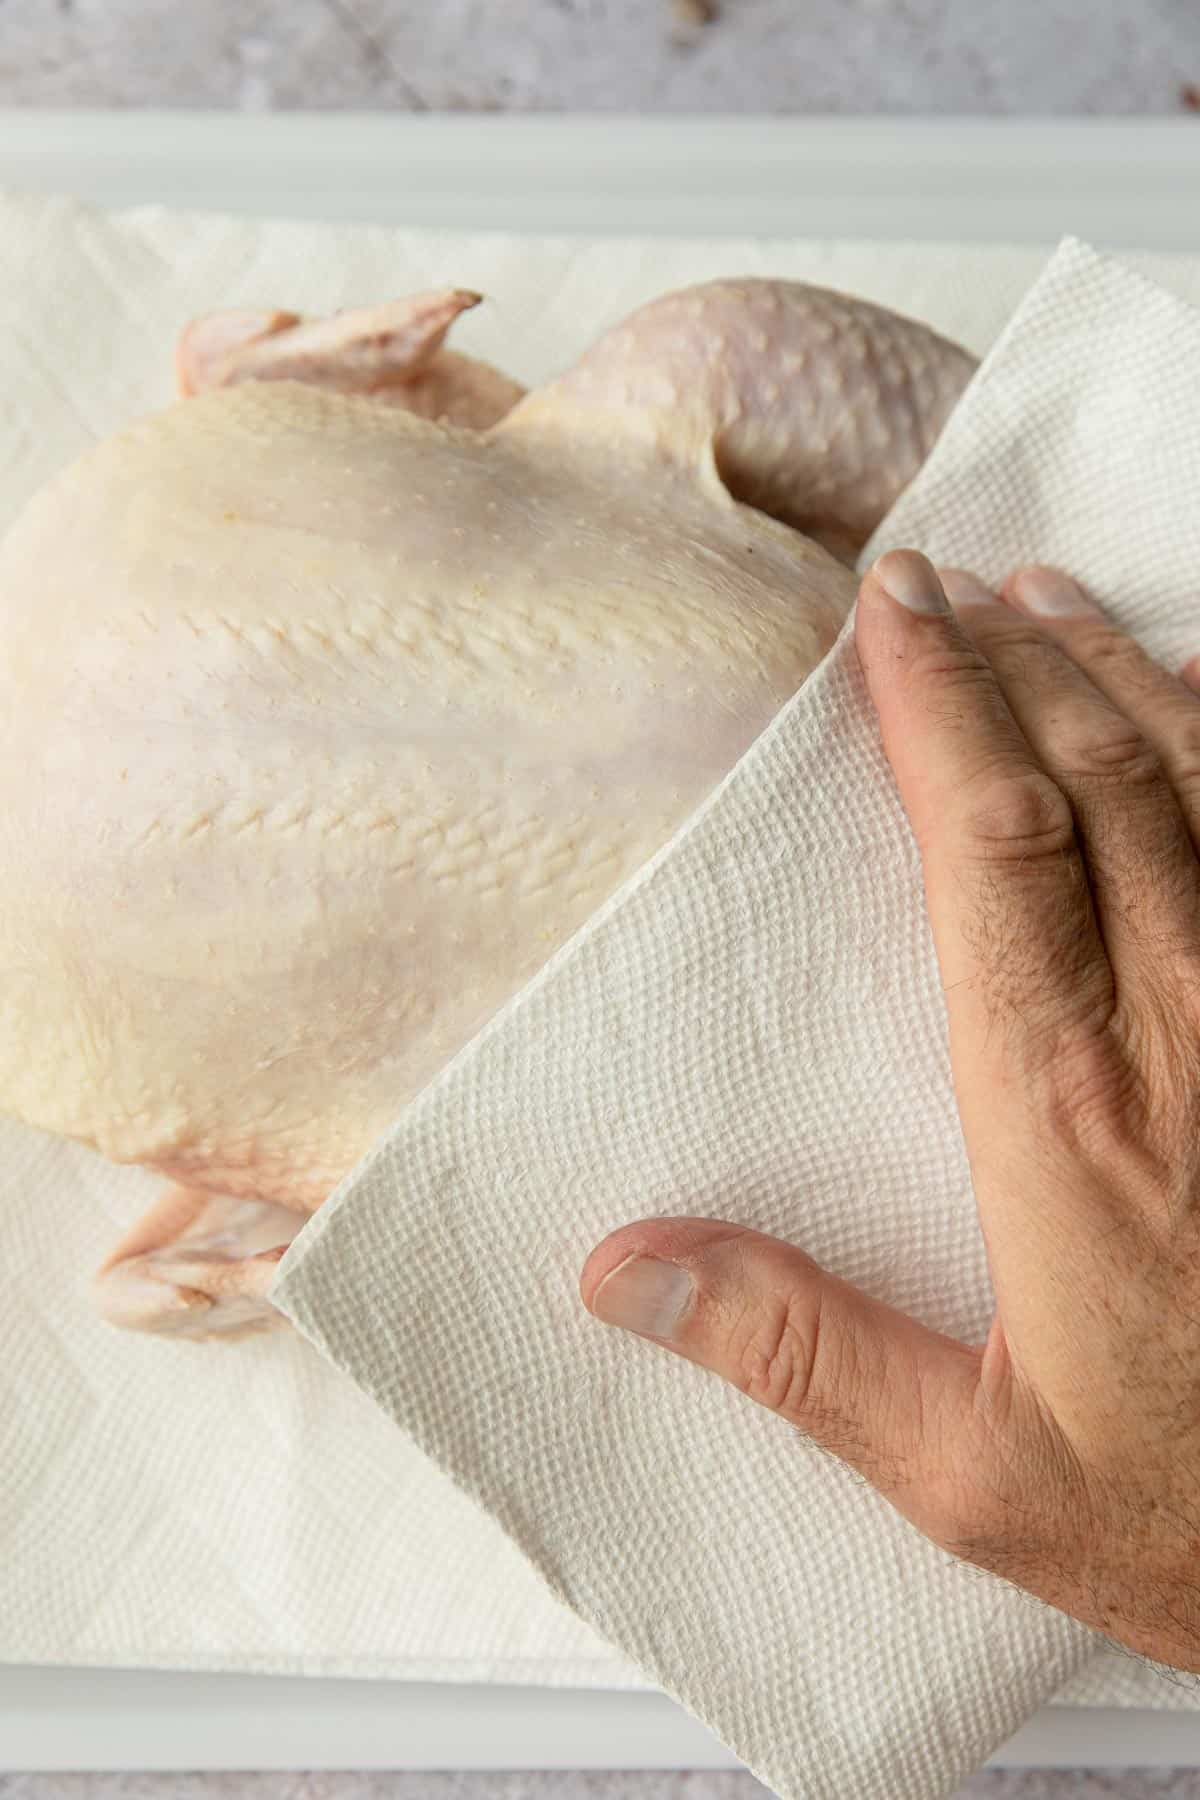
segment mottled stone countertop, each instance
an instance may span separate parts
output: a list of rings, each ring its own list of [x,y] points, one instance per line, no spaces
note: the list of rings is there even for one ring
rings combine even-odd
[[[1185,0],[853,0],[569,0],[435,0],[209,0],[189,8],[172,0],[4,0],[0,8],[0,106],[155,106],[524,110],[1114,114],[1200,112],[1200,4]],[[748,1776],[732,1774],[301,1774],[0,1775],[0,1800],[363,1800],[749,1800],[765,1791]],[[963,1789],[964,1800],[1144,1800],[1200,1796],[1200,1772],[987,1772]]]
[[[321,1772],[288,1774],[0,1776],[0,1800],[311,1800],[767,1800],[766,1791],[748,1775],[732,1773],[568,1773],[378,1774]],[[1188,1771],[1110,1771],[1102,1774],[1082,1771],[988,1771],[961,1789],[960,1800],[1169,1800],[1195,1800],[1200,1791],[1200,1774]]]
[[[508,110],[613,109],[660,111],[978,113],[1172,113],[1200,103],[1200,12],[1194,0],[848,0],[415,0],[208,0],[188,7],[172,0],[5,0],[0,10],[0,105],[303,107]]]

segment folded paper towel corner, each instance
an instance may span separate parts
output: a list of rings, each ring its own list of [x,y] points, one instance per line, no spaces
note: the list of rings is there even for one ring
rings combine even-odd
[[[624,1220],[667,1210],[726,1216],[792,1239],[844,1276],[951,1333],[978,1340],[990,1317],[987,1271],[950,1084],[943,1008],[913,843],[878,740],[847,627],[835,649],[691,821],[413,1102],[287,1253],[272,1297],[308,1337],[501,1524],[561,1600],[718,1733],[782,1797],[945,1795],[1097,1648],[1083,1627],[935,1549],[833,1460],[703,1372],[594,1323],[578,1301],[577,1273],[591,1245]],[[1200,314],[1116,262],[1068,240],[1030,291],[959,405],[930,460],[864,554],[905,543],[996,580],[1023,560],[1053,560],[1072,570],[1157,654],[1176,664],[1200,638],[1195,572],[1200,563]]]
[[[151,1176],[0,1120],[0,1437],[1,1660],[630,1687],[658,1678],[788,1794],[937,1795],[1044,1696],[1120,1705],[1195,1706],[1195,1694],[1106,1653],[1059,1617],[932,1551],[854,1481],[707,1377],[595,1325],[579,1310],[575,1274],[593,1239],[628,1216],[683,1207],[755,1220],[949,1329],[975,1333],[989,1302],[952,1108],[914,865],[843,649],[801,694],[801,712],[704,829],[677,876],[661,863],[599,920],[588,958],[560,991],[561,964],[476,1048],[480,1067],[454,1066],[371,1163],[371,1200],[340,1207],[335,1238],[306,1234],[277,1291],[365,1392],[290,1335],[206,1354],[106,1329],[88,1308],[78,1280],[156,1190]],[[562,241],[252,220],[141,208],[113,215],[42,196],[0,196],[0,390],[18,420],[0,454],[0,521],[80,447],[170,397],[172,338],[193,311],[284,302],[312,312],[453,281],[496,297],[470,319],[471,348],[536,383],[599,328],[666,287],[743,273],[816,281],[912,312],[983,352],[1046,262],[1040,249],[717,239]],[[1028,297],[927,468],[873,547],[907,541],[992,573],[1028,556],[1059,556],[1166,656],[1190,649],[1195,561],[1197,315],[1087,252],[1065,252]],[[1160,282],[1200,302],[1200,258],[1138,257]],[[802,879],[794,905],[762,863],[773,847]],[[758,895],[787,916],[769,960]],[[799,1041],[806,1062],[779,1086],[774,1055]],[[739,952],[726,934],[741,917],[753,923]],[[572,1608],[553,1602],[524,1555]]]

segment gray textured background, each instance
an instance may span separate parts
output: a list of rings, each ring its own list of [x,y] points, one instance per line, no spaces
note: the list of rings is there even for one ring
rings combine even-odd
[[[424,0],[0,0],[0,104],[53,105],[539,109],[1048,113],[1171,113],[1187,107],[1187,88],[1200,86],[1200,4],[1195,0]],[[694,22],[715,5],[712,23]]]
[[[1200,0],[437,0],[420,5],[396,0],[0,0],[0,105],[457,109],[1048,114],[1196,112],[1200,132]],[[765,1792],[745,1775],[308,1775],[0,1776],[0,1800],[351,1800],[752,1800]],[[985,1772],[963,1789],[963,1800],[1077,1800],[1200,1797],[1200,1772]]]
[[[0,1800],[166,1800],[314,1800],[768,1800],[767,1790],[745,1773],[556,1774],[371,1774],[82,1775],[0,1776]],[[1082,1771],[983,1772],[960,1790],[959,1800],[1138,1800],[1195,1800],[1200,1793],[1200,1773],[1170,1770],[1131,1772],[1115,1770],[1101,1774]]]

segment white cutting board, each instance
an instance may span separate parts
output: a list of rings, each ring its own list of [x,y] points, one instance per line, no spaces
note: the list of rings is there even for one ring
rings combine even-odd
[[[1102,247],[1194,251],[1199,244],[1200,119],[1140,120],[662,118],[355,114],[256,115],[28,111],[0,114],[0,185],[67,193],[110,207],[146,201],[256,215],[353,220],[448,229],[683,235],[725,234],[1051,245],[1069,231]]]
[[[1038,244],[1072,232],[1107,248],[1200,252],[1200,121],[861,120],[400,117],[353,115],[261,116],[0,112],[0,186],[73,194],[106,207],[146,202],[264,215],[529,232],[720,234]],[[664,1697],[645,1693],[0,1666],[0,1770],[84,1769],[459,1768],[648,1768],[737,1766],[715,1738]],[[995,1761],[1028,1766],[1200,1765],[1200,1714],[1050,1708],[1017,1735]]]

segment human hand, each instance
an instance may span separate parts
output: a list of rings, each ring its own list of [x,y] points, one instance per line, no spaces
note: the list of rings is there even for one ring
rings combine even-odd
[[[1200,1671],[1200,656],[1178,679],[1152,662],[1066,575],[1040,568],[1017,573],[998,598],[965,572],[936,572],[914,551],[882,556],[861,586],[855,640],[893,771],[921,853],[929,915],[947,1004],[955,1089],[997,1303],[985,1344],[958,1344],[822,1270],[799,1249],[729,1222],[663,1217],[623,1226],[592,1251],[581,1276],[582,1298],[597,1318],[629,1328],[712,1370],[852,1464],[925,1534],[957,1555],[1000,1574],[1141,1653]]]

